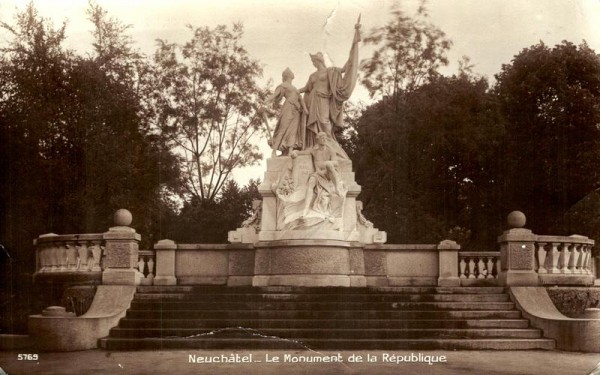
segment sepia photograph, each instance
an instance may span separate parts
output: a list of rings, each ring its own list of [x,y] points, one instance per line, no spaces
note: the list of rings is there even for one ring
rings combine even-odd
[[[600,375],[600,253],[594,241],[600,240],[600,0],[286,0],[69,0],[0,0],[0,375],[155,374],[373,374]]]

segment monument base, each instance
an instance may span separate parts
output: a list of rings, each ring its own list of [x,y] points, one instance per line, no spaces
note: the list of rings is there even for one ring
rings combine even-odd
[[[351,242],[355,242],[360,240],[360,234],[357,230],[350,231],[320,230],[283,230],[279,231],[263,231],[259,232],[258,237],[260,241],[294,240],[316,239],[321,240],[333,240]]]
[[[357,243],[332,240],[287,240],[282,241],[259,242],[256,246],[254,275],[252,281],[252,286],[296,286],[319,287],[333,286],[354,287],[366,287],[366,280],[364,274],[364,261],[363,248]]]

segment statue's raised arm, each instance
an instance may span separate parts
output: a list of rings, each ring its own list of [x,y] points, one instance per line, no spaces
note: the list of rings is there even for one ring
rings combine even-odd
[[[316,142],[317,133],[324,132],[328,137],[328,144],[335,153],[336,157],[340,159],[348,159],[347,155],[336,140],[334,131],[335,127],[341,128],[345,127],[343,119],[343,103],[350,98],[357,81],[358,63],[358,45],[361,39],[360,34],[360,15],[356,24],[348,60],[343,68],[326,67],[323,54],[319,52],[310,56],[313,64],[317,70],[311,74],[307,83],[300,91],[305,93],[305,100],[308,110],[306,126],[306,139],[304,143],[304,149],[311,148]]]

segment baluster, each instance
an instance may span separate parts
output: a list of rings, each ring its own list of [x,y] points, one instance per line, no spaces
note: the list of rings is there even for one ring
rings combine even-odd
[[[59,265],[59,251],[58,247],[60,246],[55,243],[52,243],[50,249],[49,248],[50,268],[50,272],[54,272],[58,271]]]
[[[146,263],[145,261],[145,257],[141,255],[139,256],[138,265],[138,270],[145,278],[145,276],[144,272]]]
[[[66,243],[66,248],[67,268],[69,271],[73,270],[77,268],[77,251],[74,246],[70,243]]]
[[[469,270],[469,274],[468,278],[471,279],[476,278],[475,273],[475,262],[473,257],[469,257],[469,263],[468,261]]]
[[[92,265],[91,270],[94,271],[101,271],[100,263],[102,251],[99,241],[95,241],[91,242],[92,246],[91,245],[92,261]]]
[[[465,275],[466,269],[466,263],[464,257],[462,257],[461,256],[459,265],[460,269],[460,273],[459,278],[461,279],[465,279],[466,277],[466,273]]]
[[[551,258],[552,267],[549,272],[550,273],[558,273],[561,271],[558,269],[559,253],[558,249],[559,243],[552,242],[554,243],[551,243]]]
[[[581,244],[580,243],[577,247],[577,252],[575,255],[577,256],[574,262],[573,262],[575,266],[575,273],[579,274],[583,273],[583,266],[582,268],[583,261],[583,257],[585,245]]]
[[[501,272],[501,259],[502,258],[498,257],[496,259],[496,278],[498,278]]]
[[[493,256],[491,256],[487,258],[487,273],[486,278],[494,278],[493,273]]]
[[[589,245],[589,249],[588,264],[587,268],[588,272],[588,274],[593,275],[595,275],[594,265],[595,261],[594,256],[593,245]]]
[[[591,274],[591,271],[589,265],[591,258],[591,246],[590,246],[586,244],[585,247],[584,259],[582,265],[582,269],[584,274]]]
[[[487,272],[485,269],[485,265],[484,258],[480,256],[478,260],[478,273],[477,278],[480,279],[485,279],[486,277]]]
[[[594,254],[593,245],[589,245],[588,244],[589,248],[588,265],[587,268],[589,274],[592,275],[596,275],[595,268],[595,261]]]
[[[59,266],[58,271],[66,271],[67,269],[67,248],[68,244],[65,242],[63,245],[59,245],[58,250],[58,254],[59,260],[58,258]]]
[[[577,244],[574,250],[573,269],[573,273],[577,274],[581,274],[582,272],[581,264],[582,260],[583,248],[582,244]]]
[[[538,245],[538,249],[537,253],[538,257],[538,273],[548,273],[547,269],[545,267],[546,260],[547,256],[546,243],[542,242],[540,242],[536,245]]]
[[[150,256],[148,262],[148,277],[152,279],[154,278],[154,257],[152,256]]]
[[[40,244],[42,245],[38,245],[38,250],[40,266],[39,272],[46,272],[50,270],[50,266],[49,255],[50,246],[47,244]]]
[[[580,246],[579,244],[574,243],[571,247],[571,253],[570,260],[568,265],[569,273],[573,274],[577,273],[577,254],[578,254],[577,250]]]
[[[105,256],[105,246],[100,245],[100,255],[101,253],[100,262],[99,264],[102,270],[103,267],[103,264],[105,259],[106,258],[101,255],[104,254]]]
[[[79,256],[79,263],[78,270],[81,271],[88,271],[88,250],[86,242],[82,242],[77,244],[76,248]]]
[[[569,271],[568,267],[570,259],[571,253],[569,249],[572,245],[568,243],[564,243],[563,242],[561,251],[562,263],[561,273],[565,273],[563,274],[569,273]]]

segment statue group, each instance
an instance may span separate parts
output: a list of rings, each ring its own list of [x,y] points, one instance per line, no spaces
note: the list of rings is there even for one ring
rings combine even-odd
[[[334,67],[326,67],[323,53],[310,54],[311,61],[316,70],[310,76],[305,86],[299,89],[292,85],[292,81],[295,77],[292,71],[287,67],[282,74],[282,82],[265,103],[278,102],[285,97],[285,101],[281,108],[270,145],[275,150],[281,151],[282,156],[289,155],[293,149],[309,149],[317,144],[317,135],[322,132],[327,135],[327,144],[336,154],[338,158],[348,159],[347,155],[336,140],[334,128],[344,128],[342,104],[351,96],[357,81],[358,59],[358,43],[360,39],[360,23],[357,23],[352,44],[347,62],[342,68]]]
[[[280,173],[278,181],[272,187],[280,203],[278,207],[278,230],[314,228],[342,230],[343,213],[346,190],[339,171],[339,164],[349,158],[336,139],[335,128],[343,128],[343,104],[351,95],[357,82],[358,58],[358,44],[360,40],[360,18],[356,25],[348,60],[342,68],[334,67],[326,67],[323,53],[310,54],[311,61],[316,69],[310,76],[305,86],[299,89],[292,84],[295,74],[287,67],[282,74],[282,82],[265,103],[278,102],[285,99],[277,118],[277,123],[269,143],[277,158],[276,151],[280,151],[279,157],[290,157],[289,165]],[[312,159],[312,167],[296,160],[303,155],[310,155]]]

